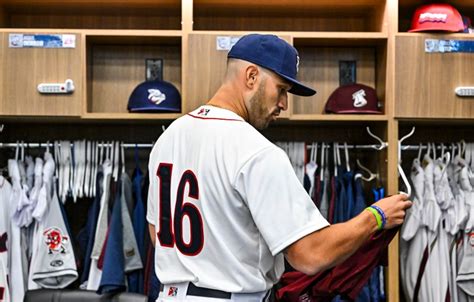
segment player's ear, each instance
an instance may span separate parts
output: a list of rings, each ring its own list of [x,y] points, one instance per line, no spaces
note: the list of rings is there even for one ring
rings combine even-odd
[[[247,88],[248,88],[251,90],[255,87],[259,76],[260,76],[260,72],[257,66],[252,64],[250,66],[249,64],[245,70],[245,79]]]

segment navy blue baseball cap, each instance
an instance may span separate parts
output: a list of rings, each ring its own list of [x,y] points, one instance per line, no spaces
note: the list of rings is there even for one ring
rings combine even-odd
[[[274,72],[292,84],[292,87],[289,92],[296,95],[305,96],[311,96],[315,94],[315,90],[304,85],[295,79],[298,71],[299,57],[297,50],[291,45],[282,39],[275,35],[250,34],[241,37],[231,49],[228,54],[228,58],[241,59],[258,65],[268,69]]]
[[[181,112],[181,97],[179,92],[175,86],[168,82],[164,81],[145,81],[140,84],[134,89],[129,98],[128,109],[131,112],[161,112],[159,111],[177,112]]]

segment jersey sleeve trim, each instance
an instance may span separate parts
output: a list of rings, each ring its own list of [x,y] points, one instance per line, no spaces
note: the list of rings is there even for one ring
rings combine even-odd
[[[273,257],[295,242],[307,235],[324,228],[330,225],[326,220],[319,218],[315,218],[305,227],[299,229],[285,238],[282,239],[280,243],[276,244],[271,250]]]

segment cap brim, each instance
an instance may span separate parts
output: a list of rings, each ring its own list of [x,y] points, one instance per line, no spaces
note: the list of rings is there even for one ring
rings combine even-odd
[[[310,88],[295,80],[289,77],[282,74],[276,73],[280,76],[288,81],[292,84],[292,88],[287,92],[294,94],[294,95],[305,96],[312,96],[316,94],[317,93],[315,89]]]
[[[464,29],[460,29],[450,28],[440,29],[435,27],[431,28],[427,27],[428,28],[423,28],[411,29],[407,31],[410,32],[423,32],[427,31],[438,32],[453,32],[453,33],[462,31]]]
[[[180,110],[179,109],[167,108],[159,108],[141,107],[135,107],[133,108],[129,108],[127,109],[131,112],[135,112],[139,113],[139,112],[143,113],[144,112],[180,112]]]
[[[382,112],[381,111],[371,110],[329,110],[328,112],[339,114],[382,114]]]

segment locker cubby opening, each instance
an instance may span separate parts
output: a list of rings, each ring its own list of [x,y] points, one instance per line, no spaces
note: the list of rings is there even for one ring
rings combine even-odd
[[[416,8],[425,4],[436,3],[446,3],[451,5],[457,9],[461,15],[467,16],[471,18],[471,21],[474,21],[474,2],[467,0],[453,0],[447,1],[425,0],[399,0],[399,15],[398,32],[407,32],[411,27],[411,23],[412,17],[416,10]]]
[[[415,126],[415,131],[413,135],[405,140],[402,144],[404,146],[419,146],[420,142],[424,147],[428,143],[435,143],[438,148],[441,143],[445,144],[447,151],[451,152],[451,144],[454,143],[457,147],[457,143],[463,141],[467,143],[474,143],[474,120],[429,120],[427,121],[401,121],[399,128],[399,136],[400,138],[408,134]],[[402,166],[408,178],[413,160],[418,156],[418,150],[410,150],[402,150]],[[437,157],[440,157],[441,153],[441,149],[436,150]],[[422,158],[427,151],[425,147],[421,153]],[[452,155],[450,159],[454,159]],[[455,152],[457,155],[458,149]]]
[[[11,28],[54,28],[77,29],[166,29],[181,30],[181,0],[169,0],[161,1],[145,0],[131,1],[109,0],[97,2],[86,0],[63,1],[55,0],[25,1],[5,0],[0,5],[0,27]]]
[[[146,59],[163,59],[163,80],[172,83],[181,93],[182,89],[181,85],[182,67],[181,59],[182,45],[180,36],[93,36],[86,36],[87,58],[87,96],[86,113],[95,113],[112,114],[128,113],[127,106],[130,95],[135,87],[146,80]],[[158,119],[160,114],[154,114]]]
[[[73,142],[77,140],[84,140],[107,144],[113,141],[120,141],[130,144],[151,144],[156,141],[162,132],[162,126],[168,127],[171,121],[165,121],[151,120],[135,122],[127,121],[114,121],[106,123],[102,122],[78,120],[73,121],[69,119],[65,120],[56,119],[53,121],[43,118],[36,118],[29,121],[24,121],[12,120],[3,122],[4,128],[2,134],[2,143],[8,143],[25,142],[25,155],[27,155],[43,157],[46,150],[46,144],[39,147],[30,147],[27,143],[54,143],[54,141],[67,140]],[[125,148],[125,156],[126,170],[131,176],[135,165],[135,148]],[[8,159],[15,159],[15,148],[0,148],[0,169],[6,167]],[[144,173],[147,171],[148,161],[151,148],[142,148],[137,149],[140,167]],[[50,151],[52,154],[54,149],[50,147]],[[5,171],[4,176],[9,175]]]
[[[247,0],[240,1],[195,0],[193,4],[194,20],[194,30],[231,30],[254,31],[313,31],[336,32],[385,32],[385,7],[385,1],[366,0],[348,1],[350,0],[338,1],[325,0],[321,1],[291,0],[275,1],[268,0],[260,1]]]
[[[380,109],[382,113],[386,112],[385,99],[385,89],[387,58],[387,39],[383,38],[377,39],[331,39],[295,38],[293,44],[299,50],[300,60],[298,77],[304,83],[317,90],[317,94],[311,97],[304,97],[294,96],[293,100],[292,111],[292,115],[323,114],[327,100],[334,90],[340,86],[339,75],[339,61],[356,61],[356,82],[366,85],[375,89],[377,93],[377,97],[381,107]]]
[[[387,122],[381,121],[374,121],[370,122],[364,121],[340,121],[336,122],[332,121],[299,122],[285,121],[281,120],[274,124],[262,132],[267,138],[273,142],[282,141],[293,141],[310,143],[313,142],[331,144],[330,150],[333,150],[332,143],[336,142],[341,143],[347,142],[348,145],[379,145],[379,143],[367,133],[366,127],[370,127],[371,132],[380,138],[385,142],[387,141]],[[373,172],[379,174],[380,183],[386,186],[388,177],[387,170],[387,147],[381,150],[369,149],[349,149],[349,155],[352,171],[356,166],[356,159],[359,159],[362,164]],[[376,184],[375,180],[367,183],[363,183],[367,193]],[[320,145],[319,143],[318,162],[320,157]],[[334,153],[331,151],[328,156],[332,158]],[[344,158],[344,153],[341,149],[341,157]],[[345,162],[343,158],[343,166]],[[367,172],[363,175],[367,176]]]

